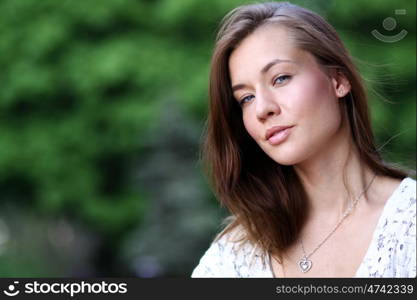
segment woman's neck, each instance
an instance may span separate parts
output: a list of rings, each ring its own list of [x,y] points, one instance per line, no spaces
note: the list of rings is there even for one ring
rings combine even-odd
[[[330,145],[325,151],[294,167],[304,187],[309,199],[310,211],[310,216],[319,215],[336,220],[339,219],[352,203],[362,193],[373,178],[374,174],[366,165],[361,162],[359,155],[355,148],[349,146],[349,142],[345,139],[346,142]],[[360,200],[366,201],[368,193],[364,193]],[[346,182],[344,182],[344,168]]]

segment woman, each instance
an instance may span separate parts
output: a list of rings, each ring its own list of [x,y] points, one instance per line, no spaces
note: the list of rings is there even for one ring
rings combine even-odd
[[[416,277],[416,182],[405,173],[384,163],[375,146],[363,83],[346,49],[334,29],[318,15],[301,7],[287,3],[264,3],[238,7],[226,16],[219,31],[212,60],[210,84],[210,106],[204,151],[204,156],[216,194],[221,202],[232,213],[228,224],[211,245],[193,272],[192,277]]]

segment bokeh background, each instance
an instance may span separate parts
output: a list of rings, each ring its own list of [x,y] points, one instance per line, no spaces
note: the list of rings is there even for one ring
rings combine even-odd
[[[209,63],[217,26],[224,14],[234,7],[249,2],[234,0],[141,0],[0,0],[0,277],[42,276],[61,277],[107,276],[116,277],[188,277],[212,239],[226,213],[219,206],[208,185],[199,161],[199,147],[207,109],[207,95]],[[317,12],[334,25],[355,58],[368,86],[373,124],[378,144],[387,160],[415,170],[416,118],[416,76],[415,1],[362,1],[292,1]],[[407,35],[399,41],[390,44],[376,39],[370,32],[375,29],[388,37],[406,29]],[[404,9],[406,14],[396,15],[395,9]]]

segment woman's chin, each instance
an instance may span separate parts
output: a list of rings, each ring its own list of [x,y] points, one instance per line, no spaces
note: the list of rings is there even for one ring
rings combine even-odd
[[[281,165],[289,166],[294,165],[300,162],[301,161],[298,157],[292,156],[279,155],[271,156],[271,158],[276,162]]]

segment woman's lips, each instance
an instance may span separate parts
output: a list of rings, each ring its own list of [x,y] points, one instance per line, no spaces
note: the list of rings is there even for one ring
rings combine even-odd
[[[291,132],[292,127],[288,127],[288,128],[281,130],[273,134],[268,140],[269,144],[273,145],[277,145],[281,143],[286,140],[286,139],[289,135]]]

